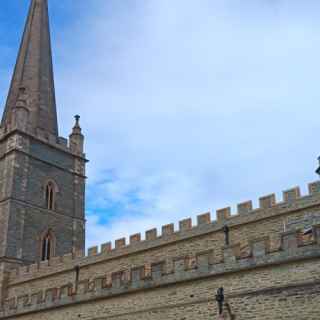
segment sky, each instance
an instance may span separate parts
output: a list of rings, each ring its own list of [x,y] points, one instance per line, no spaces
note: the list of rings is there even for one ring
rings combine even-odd
[[[80,113],[82,126],[86,139],[86,154],[89,159],[86,201],[87,233],[87,247],[96,245],[155,227],[170,223],[177,225],[180,219],[191,217],[195,223],[197,214],[211,211],[214,220],[216,210],[230,205],[235,215],[237,203],[252,199],[256,208],[260,196],[276,192],[278,201],[282,200],[282,191],[300,185],[304,195],[307,191],[307,183],[318,180],[315,171],[320,150],[317,135],[320,128],[320,2],[316,0],[129,0],[49,0],[56,90],[60,135],[69,136],[73,122],[73,115]],[[0,5],[0,112],[3,109],[27,11],[29,0],[3,0]]]

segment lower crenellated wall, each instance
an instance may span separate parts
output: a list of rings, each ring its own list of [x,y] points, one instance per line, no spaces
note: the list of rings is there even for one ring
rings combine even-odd
[[[110,281],[105,277],[83,280],[78,283],[66,283],[60,287],[42,290],[6,300],[0,319],[9,318],[27,320],[44,319],[48,320],[73,319],[125,319],[129,320],[148,319],[177,319],[181,320],[202,319],[211,319],[217,312],[214,297],[217,288],[224,286],[228,302],[237,319],[288,319],[288,315],[296,314],[294,319],[318,320],[320,284],[320,225],[313,226],[312,234],[305,236],[295,231],[281,233],[281,247],[278,251],[268,252],[269,244],[265,238],[252,242],[250,253],[246,258],[241,258],[236,244],[224,248],[223,263],[211,263],[211,251],[199,253],[193,263],[189,263],[190,257],[178,257],[172,261],[173,268],[172,272],[166,272],[165,262],[153,265],[150,275],[146,275],[143,267],[134,268],[113,273]]]
[[[94,298],[94,294],[91,294],[91,299],[86,302],[76,298],[66,297],[58,309],[58,303],[48,302],[43,306],[43,312],[39,304],[37,312],[22,314],[13,313],[12,319],[33,320],[73,320],[77,319],[104,320],[112,319],[131,320],[143,319],[148,320],[184,320],[202,320],[215,319],[217,311],[214,295],[217,287],[224,286],[227,294],[227,300],[231,307],[232,313],[236,315],[236,319],[272,320],[276,319],[317,320],[320,309],[319,302],[320,292],[319,277],[314,276],[320,266],[318,262],[310,260],[309,263],[299,263],[283,265],[280,267],[260,269],[258,272],[253,270],[242,273],[237,273],[226,275],[218,279],[208,278],[185,282],[176,282],[171,285],[166,285],[150,289],[138,290],[128,294],[116,294],[108,298]],[[297,273],[301,275],[306,271],[305,278],[293,279],[292,274]]]

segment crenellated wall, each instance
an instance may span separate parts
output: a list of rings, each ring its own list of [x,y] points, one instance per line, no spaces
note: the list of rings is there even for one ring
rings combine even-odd
[[[319,229],[316,225],[320,225],[320,182],[309,183],[309,193],[302,197],[298,187],[284,192],[283,201],[277,203],[274,195],[261,197],[259,208],[253,209],[252,202],[239,203],[237,214],[232,215],[230,208],[217,210],[217,220],[211,221],[210,212],[198,216],[197,225],[193,226],[191,218],[179,222],[179,230],[175,230],[173,224],[164,225],[159,236],[156,229],[148,230],[143,241],[140,234],[131,235],[128,245],[125,238],[115,241],[114,248],[110,242],[99,247],[90,248],[86,257],[83,252],[56,257],[48,261],[19,268],[11,272],[7,289],[6,310],[10,304],[12,312],[25,308],[33,308],[35,300],[40,299],[35,309],[66,303],[64,297],[71,303],[78,300],[83,301],[90,297],[96,299],[96,291],[101,292],[101,298],[106,298],[117,294],[169,285],[177,281],[191,281],[205,277],[223,277],[227,274],[244,270],[256,270],[258,266],[284,264],[289,259],[317,259],[319,252]],[[225,246],[223,225],[228,225],[230,229],[230,246]],[[306,230],[313,225],[313,236],[302,236],[301,230]],[[77,276],[77,266],[79,271]]]
[[[277,251],[270,252],[270,238],[266,237],[250,241],[250,249],[246,257],[242,256],[240,244],[234,244],[223,248],[223,260],[218,263],[213,262],[212,250],[199,252],[194,256],[181,256],[170,259],[170,263],[173,267],[170,271],[166,268],[168,261],[157,261],[148,271],[148,265],[134,265],[127,269],[120,269],[108,275],[83,279],[78,282],[72,281],[65,282],[63,285],[38,289],[32,292],[10,297],[5,302],[0,314],[0,318],[13,318],[47,310],[61,308],[61,320],[68,307],[76,308],[77,312],[82,316],[82,307],[78,306],[79,303],[86,305],[89,312],[90,308],[89,303],[96,304],[105,299],[110,299],[112,313],[121,313],[128,309],[128,315],[136,311],[125,304],[122,310],[114,306],[113,299],[131,299],[128,295],[132,294],[135,298],[140,293],[150,297],[150,306],[155,304],[152,291],[158,291],[161,298],[162,291],[171,286],[188,286],[199,287],[200,291],[196,290],[197,295],[201,295],[201,290],[205,290],[208,295],[208,284],[213,296],[214,289],[222,285],[226,288],[229,304],[252,291],[261,294],[261,290],[265,293],[276,288],[284,290],[294,289],[297,284],[301,286],[319,286],[320,280],[319,268],[320,264],[320,225],[313,225],[311,234],[306,235],[296,230],[280,233],[281,245]],[[194,300],[194,295],[187,291],[184,300]],[[95,318],[91,314],[87,319],[103,319]],[[208,296],[207,303],[213,302]],[[298,317],[295,319],[314,319]],[[210,307],[215,310],[215,304]],[[103,304],[110,304],[106,300]],[[205,284],[205,289],[200,287]],[[138,316],[131,319],[139,319]],[[55,313],[50,312],[50,316]]]
[[[55,257],[48,261],[22,267],[11,272],[11,280],[13,284],[68,270],[73,268],[77,265],[84,266],[112,261],[142,253],[146,256],[146,251],[166,251],[165,247],[175,246],[174,252],[185,247],[184,242],[192,241],[196,251],[207,243],[206,248],[214,247],[221,248],[224,243],[224,235],[221,228],[227,224],[230,228],[230,236],[231,242],[239,242],[243,245],[249,245],[249,239],[264,236],[271,236],[270,250],[279,249],[279,233],[285,229],[300,229],[309,225],[320,223],[320,181],[308,184],[309,194],[301,197],[299,188],[294,188],[283,192],[283,201],[277,203],[274,194],[259,198],[260,208],[253,209],[251,200],[238,205],[238,213],[233,215],[230,208],[219,209],[216,213],[217,219],[212,222],[210,212],[197,216],[197,225],[192,225],[192,218],[186,219],[179,222],[179,229],[175,231],[173,223],[163,226],[161,234],[157,234],[157,228],[146,231],[144,241],[140,233],[130,236],[128,244],[124,238],[116,240],[113,247],[111,242],[105,243],[98,247],[89,248],[86,257],[82,251],[60,257]],[[219,255],[214,258],[219,260]],[[195,245],[199,242],[199,248]]]

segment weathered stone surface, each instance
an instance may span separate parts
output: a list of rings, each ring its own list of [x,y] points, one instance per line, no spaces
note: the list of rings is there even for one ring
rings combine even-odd
[[[253,209],[252,200],[238,205],[238,214],[232,217],[230,207],[217,211],[217,221],[212,221],[209,213],[197,217],[197,226],[192,226],[191,218],[179,222],[179,230],[174,231],[174,224],[163,225],[161,235],[157,236],[157,229],[147,230],[144,242],[139,234],[130,235],[129,246],[124,238],[116,240],[113,250],[110,242],[102,245],[100,254],[97,246],[89,249],[88,256],[84,256],[84,212],[85,160],[83,156],[83,139],[78,116],[68,142],[58,136],[54,125],[55,111],[52,101],[46,105],[46,97],[54,95],[50,69],[51,54],[48,42],[47,0],[33,0],[25,36],[34,44],[29,47],[23,42],[16,71],[18,75],[26,67],[32,89],[39,78],[39,71],[43,72],[38,94],[34,91],[29,98],[39,96],[46,109],[44,114],[49,123],[48,128],[42,128],[32,112],[26,112],[28,96],[24,91],[19,97],[13,114],[15,131],[9,122],[5,113],[5,126],[0,129],[0,319],[42,320],[105,319],[132,320],[207,320],[217,318],[217,306],[214,295],[218,287],[224,287],[228,304],[236,319],[272,320],[277,319],[318,320],[320,312],[320,227],[320,182],[309,184],[309,195],[301,197],[298,187],[284,192],[284,201],[278,204],[274,194],[260,198],[260,209]],[[40,261],[41,246],[40,242],[41,234],[49,228],[55,236],[54,251],[56,256],[47,261]],[[53,210],[46,209],[45,186],[50,179],[58,187]],[[223,228],[229,226],[230,245],[225,246]],[[17,85],[14,81],[13,89],[9,104],[13,101]],[[37,127],[29,132],[28,123]],[[36,109],[39,101],[33,101]],[[223,317],[228,318],[226,310]],[[46,81],[46,89],[42,81]]]
[[[52,264],[47,262],[39,264],[42,259],[43,244],[42,240],[50,233],[50,258],[83,251],[85,246],[85,221],[84,217],[85,175],[85,165],[86,161],[80,147],[83,140],[78,119],[72,133],[72,138],[74,143],[78,140],[78,148],[70,148],[66,139],[58,136],[58,132],[54,90],[47,4],[47,0],[32,0],[29,14],[16,65],[0,130],[0,263],[5,260],[7,269],[11,269],[13,265],[27,265],[35,263],[30,269],[31,273],[41,270]],[[53,190],[49,207],[48,200],[47,187],[50,182]]]
[[[48,12],[47,7],[47,0],[33,0],[31,3],[29,14],[17,61],[15,71],[13,75],[10,89],[1,125],[4,127],[10,127],[13,113],[18,101],[20,88],[25,87],[27,96],[27,108],[30,113],[29,122],[31,128],[35,131],[39,129],[48,135],[58,136],[58,130],[55,95],[50,41]]]
[[[238,209],[238,213],[241,214],[247,213],[252,211],[253,208],[252,201],[246,201],[248,202],[244,202],[240,204],[238,204],[237,209]]]

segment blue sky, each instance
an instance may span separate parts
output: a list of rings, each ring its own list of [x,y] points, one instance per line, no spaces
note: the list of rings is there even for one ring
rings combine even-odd
[[[86,139],[86,151],[89,159],[87,197],[87,246],[97,244],[172,222],[177,223],[180,219],[232,205],[234,212],[237,203],[252,199],[256,207],[258,197],[274,192],[281,201],[281,191],[300,184],[306,194],[306,184],[317,179],[314,172],[320,152],[317,133],[320,127],[320,61],[320,1],[270,0],[90,0],[49,0],[50,10],[60,135],[67,136],[73,123],[73,115],[79,112]],[[29,1],[25,0],[1,1],[0,10],[0,106],[4,104]]]

